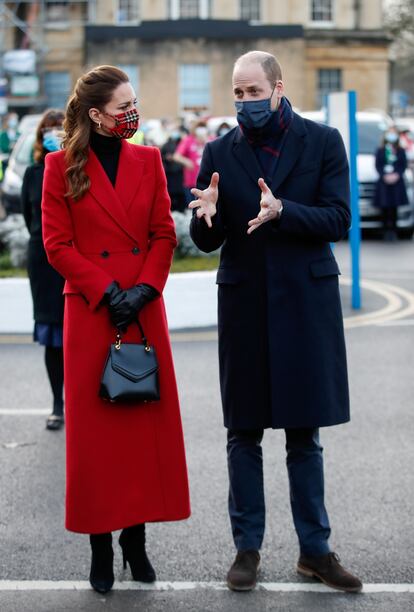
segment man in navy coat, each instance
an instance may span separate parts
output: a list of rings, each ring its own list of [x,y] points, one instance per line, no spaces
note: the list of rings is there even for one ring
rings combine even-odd
[[[265,428],[284,428],[286,435],[287,463],[293,519],[300,546],[298,572],[316,578],[337,589],[356,592],[363,588],[360,580],[345,570],[328,544],[330,526],[325,506],[322,448],[319,442],[319,428],[346,422],[350,419],[345,345],[338,282],[339,270],[329,244],[346,236],[350,223],[348,163],[342,140],[337,130],[303,119],[293,111],[284,93],[281,70],[275,57],[265,52],[253,51],[240,57],[234,65],[233,90],[239,126],[206,146],[194,195],[191,234],[197,246],[206,253],[222,247],[220,265],[217,273],[220,381],[225,426],[228,430],[229,511],[234,541],[238,552],[226,580],[230,589],[251,590],[256,584],[265,520],[261,439]]]

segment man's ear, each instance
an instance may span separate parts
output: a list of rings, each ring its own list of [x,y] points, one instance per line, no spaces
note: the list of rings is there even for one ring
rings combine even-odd
[[[282,96],[283,98],[284,92],[284,86],[283,81],[279,80],[276,83],[273,94],[272,99],[272,109],[276,110],[279,106]]]
[[[280,98],[284,95],[284,85],[283,81],[279,80],[276,82],[275,91],[277,93],[277,97]]]

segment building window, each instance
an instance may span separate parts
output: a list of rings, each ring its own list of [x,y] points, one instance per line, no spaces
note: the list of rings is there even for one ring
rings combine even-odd
[[[118,67],[125,72],[128,76],[130,83],[135,91],[137,98],[139,91],[139,67],[133,64],[118,64]]]
[[[180,16],[182,18],[198,18],[200,9],[199,4],[199,0],[180,0],[179,4]]]
[[[261,0],[239,0],[240,14],[240,20],[256,21],[260,21],[261,16],[260,13],[261,4]]]
[[[65,109],[71,90],[71,80],[69,72],[65,71],[61,71],[57,72],[45,72],[45,91],[48,106],[54,108]]]
[[[65,1],[58,2],[46,0],[44,7],[45,9],[45,23],[48,25],[52,25],[58,23],[64,23],[68,22],[69,18],[69,2]]]
[[[327,94],[331,92],[336,92],[342,90],[342,69],[318,69],[318,80],[317,103],[320,107],[324,105],[324,99]]]
[[[211,0],[169,0],[169,15],[170,19],[194,19],[196,18],[207,19],[211,17]]]
[[[140,11],[139,0],[118,0],[117,23],[123,24],[126,23],[137,23],[140,19]]]
[[[200,111],[210,108],[210,94],[211,90],[210,73],[210,66],[202,64],[185,64],[179,66],[179,101],[181,110],[189,110]]]
[[[330,23],[333,21],[333,0],[311,0],[311,22]]]

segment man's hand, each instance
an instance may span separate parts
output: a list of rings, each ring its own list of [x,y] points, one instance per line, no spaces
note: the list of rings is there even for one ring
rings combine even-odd
[[[263,178],[259,178],[258,183],[261,190],[260,211],[257,217],[248,222],[249,229],[246,233],[250,234],[262,224],[277,218],[282,206],[282,202],[274,197],[270,189],[266,184]]]
[[[213,172],[211,179],[210,184],[205,190],[200,190],[192,187],[191,192],[197,199],[191,202],[187,207],[191,209],[197,209],[196,216],[201,219],[203,216],[209,228],[213,227],[212,226],[211,218],[215,216],[217,211],[216,206],[218,198],[218,190],[219,176],[218,172]]]

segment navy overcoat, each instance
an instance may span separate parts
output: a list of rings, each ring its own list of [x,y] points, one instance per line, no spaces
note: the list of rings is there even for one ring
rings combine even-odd
[[[258,216],[261,193],[257,181],[263,174],[252,149],[238,127],[222,137],[206,145],[198,180],[198,188],[206,188],[214,171],[220,172],[218,212],[213,219],[213,228],[209,229],[204,220],[193,217],[191,225],[192,238],[201,251],[210,252],[222,246],[220,264],[217,275],[220,378],[225,427],[236,429],[317,427],[339,424],[350,420],[346,356],[338,279],[339,269],[330,247],[330,242],[338,241],[346,235],[350,225],[348,164],[343,142],[337,130],[317,124],[294,114],[271,185],[272,193],[283,201],[281,221],[266,223],[247,236],[248,221]]]

